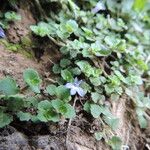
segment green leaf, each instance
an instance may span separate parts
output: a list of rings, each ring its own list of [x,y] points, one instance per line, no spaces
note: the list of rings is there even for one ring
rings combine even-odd
[[[111,0],[107,0],[106,3],[108,8],[111,12],[115,12],[116,8],[116,2]]]
[[[57,100],[52,100],[51,102],[53,107],[55,108],[57,112],[63,114],[67,112],[67,110],[65,106],[63,105],[65,104],[64,101],[56,99]]]
[[[60,37],[63,41],[65,38],[65,40],[69,37],[71,33],[67,32],[65,28],[65,25],[63,24],[60,29],[61,30],[57,30],[56,32],[58,37]],[[64,29],[63,30],[63,28],[64,28]]]
[[[74,14],[75,18],[77,18],[79,10],[79,8],[74,1],[70,0],[68,0],[69,5],[71,9]]]
[[[120,95],[124,92],[123,91],[122,87],[116,86],[114,90],[114,92],[115,92]]]
[[[74,108],[69,104],[65,104],[66,109],[67,107],[67,112],[63,114],[65,118],[74,118],[76,115]]]
[[[112,117],[105,116],[104,119],[107,124],[114,130],[116,130],[118,126],[119,122],[119,118],[116,118],[112,116]]]
[[[76,21],[74,20],[70,20],[66,22],[65,27],[67,31],[67,32],[71,33],[76,31],[77,29],[78,31],[78,25]]]
[[[24,98],[22,96],[18,95],[9,95],[11,96],[7,97],[6,101],[7,99],[7,110],[12,111],[16,111],[14,112],[18,111],[24,107]]]
[[[56,30],[52,25],[44,22],[39,22],[38,25],[31,25],[30,28],[35,34],[40,36],[43,37],[48,35],[56,33],[54,31]]]
[[[57,87],[55,85],[51,84],[46,87],[46,92],[47,90],[48,94],[52,95],[52,96],[56,94]]]
[[[125,52],[127,46],[126,41],[127,40],[121,40],[117,45],[117,51],[115,52],[120,52],[121,53]]]
[[[108,142],[108,143],[111,147],[113,150],[121,150],[122,142],[120,138],[116,136],[113,136]]]
[[[148,126],[148,122],[147,121],[144,117],[143,115],[138,115],[138,120],[141,128],[146,128]]]
[[[88,37],[92,37],[93,35],[93,33],[90,29],[83,27],[82,28],[85,33],[86,38],[88,35]]]
[[[61,75],[64,80],[69,82],[73,82],[73,77],[71,73],[71,72],[66,69],[65,70],[61,70]]]
[[[7,95],[14,95],[18,93],[19,91],[19,89],[14,79],[10,77],[7,77],[1,80],[0,81],[0,93]]]
[[[58,64],[54,64],[53,68],[52,69],[55,74],[59,74],[61,72],[61,68]]]
[[[25,99],[24,102],[24,107],[31,108],[32,107],[33,108],[37,108],[38,104],[38,102],[37,98],[33,97],[29,97]]]
[[[54,109],[51,103],[52,102],[47,101],[49,100],[43,100],[45,101],[41,101],[38,105],[38,115],[37,116],[40,121],[45,122],[51,121],[56,122],[58,122],[60,120],[60,116],[59,115]]]
[[[70,53],[71,58],[73,58],[77,57],[77,55],[79,52],[80,51],[76,49],[72,49],[71,48]]]
[[[95,104],[91,104],[90,106],[90,110],[92,115],[94,118],[98,118],[102,112],[102,108],[100,106]]]
[[[69,47],[75,50],[78,50],[85,49],[89,48],[89,45],[87,43],[79,41],[80,40],[75,39],[74,41],[69,41]]]
[[[122,5],[122,12],[128,14],[126,13],[130,13],[132,9],[133,4],[135,0],[122,0],[121,7]]]
[[[125,33],[125,36],[129,41],[130,42],[134,44],[138,44],[139,42],[138,37],[137,39],[136,35],[132,35],[127,33],[126,35]]]
[[[17,117],[21,120],[19,121],[29,121],[31,118],[31,114],[27,112],[18,111],[20,112],[17,113]]]
[[[144,108],[142,107],[138,107],[137,105],[136,112],[138,116],[143,116],[145,112]]]
[[[110,75],[109,78],[111,82],[111,85],[114,86],[119,86],[121,83],[119,78],[117,77],[119,76],[114,75]]]
[[[141,99],[144,106],[145,107],[149,109],[150,109],[150,97],[144,97],[144,95]]]
[[[147,0],[134,0],[133,9],[137,11],[139,11],[143,10],[146,4]]]
[[[69,48],[66,46],[64,46],[60,48],[60,52],[65,55],[67,55],[69,52]]]
[[[71,70],[71,71],[73,75],[80,75],[81,74],[81,70],[77,67],[76,67]]]
[[[43,112],[39,111],[37,117],[40,121],[45,122],[46,122],[50,121],[57,122],[61,119],[60,118],[59,114],[58,114],[52,110],[48,110]]]
[[[114,93],[113,94],[112,92],[111,97],[110,99],[113,101],[115,101],[119,100],[119,95]]]
[[[87,101],[86,102],[84,105],[83,110],[89,113],[90,113],[90,107],[91,103]]]
[[[114,92],[115,91],[115,87],[110,84],[105,84],[105,90],[108,95]]]
[[[100,94],[96,92],[92,92],[91,95],[92,100],[96,103],[100,100],[101,96]]]
[[[91,51],[95,56],[99,57],[104,56],[109,56],[107,55],[111,54],[111,49],[110,49],[102,44],[98,41],[94,42],[96,43],[91,44]]]
[[[8,114],[4,113],[1,111],[0,112],[0,128],[2,128],[9,124],[13,121],[13,117]]]
[[[56,94],[57,98],[58,98],[65,101],[66,102],[70,101],[71,99],[69,88],[68,90],[65,86],[61,85],[59,86],[58,86],[56,90]]]
[[[93,58],[93,54],[88,50],[87,49],[83,49],[82,52],[83,57],[88,58]]]
[[[54,100],[52,101],[52,105],[56,110],[57,112],[62,114],[65,118],[71,118],[75,117],[75,112],[74,108],[69,104],[63,102],[65,101],[58,100]]]
[[[143,61],[145,60],[138,59],[137,62],[138,67],[143,70],[146,71],[148,70],[148,65]]]
[[[76,63],[81,70],[81,71],[85,73],[88,78],[90,76],[92,72],[92,68],[88,62],[86,61],[80,61]]]
[[[21,20],[21,16],[16,13],[17,12],[11,11],[10,12],[6,12],[5,15],[6,20],[11,21],[17,21]]]
[[[59,30],[56,30],[57,36],[61,38],[62,40],[66,39],[73,33],[75,33],[76,34],[78,30],[78,25],[76,21],[74,20],[70,20],[72,19],[69,20],[64,22],[64,19],[63,22],[61,22],[59,26]]]
[[[127,83],[126,78],[119,72],[121,71],[115,70],[114,71],[114,72],[117,76],[122,82]]]
[[[48,109],[51,109],[52,107],[52,106],[51,102],[47,100],[44,100],[38,103],[38,109],[42,111],[44,111]]]
[[[133,96],[133,92],[130,88],[126,88],[125,91],[125,92],[131,99]]]
[[[93,77],[90,77],[90,81],[94,86],[98,86],[102,84],[101,83],[100,77],[95,77],[97,78]]]
[[[108,117],[112,117],[112,115],[108,107],[104,106],[106,107],[102,106],[101,105],[102,114]]]
[[[91,86],[87,83],[83,81],[80,85],[81,88],[84,89],[85,92],[90,92],[91,90]]]
[[[23,76],[25,81],[32,90],[32,91],[36,93],[40,93],[40,89],[39,88],[40,84],[42,81],[39,76],[37,72],[33,69],[29,69],[31,68],[27,69],[23,72]]]
[[[93,67],[86,61],[80,61],[76,62],[76,63],[83,73],[86,73],[84,74],[88,77],[93,77],[98,78],[102,72],[103,71],[99,68]]]
[[[95,132],[94,135],[97,141],[99,141],[103,138],[104,134],[101,132]]]
[[[107,81],[105,77],[101,76],[100,75],[100,80],[103,84],[104,83]]]
[[[61,67],[64,68],[71,64],[71,61],[68,59],[61,59],[60,64]]]
[[[118,45],[120,41],[113,35],[109,36],[111,35],[107,36],[106,36],[104,40],[106,43],[108,45],[112,48],[114,48]]]
[[[127,77],[128,84],[133,85],[142,85],[143,82],[141,76],[139,75],[132,75],[132,74]]]

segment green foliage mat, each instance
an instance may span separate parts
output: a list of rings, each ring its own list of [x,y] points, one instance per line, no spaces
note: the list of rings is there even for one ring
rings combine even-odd
[[[117,129],[117,127],[120,119],[111,114],[110,107],[104,102],[118,101],[123,94],[127,95],[133,105],[141,128],[146,128],[148,115],[145,110],[150,109],[150,101],[148,93],[141,91],[141,86],[147,92],[150,85],[150,69],[150,53],[149,49],[150,45],[150,3],[145,0],[125,0],[119,1],[105,0],[97,2],[96,0],[83,1],[61,0],[55,0],[55,3],[61,7],[57,12],[49,11],[48,17],[43,20],[36,25],[29,26],[33,33],[42,38],[47,37],[55,44],[58,46],[63,57],[58,64],[54,64],[52,69],[54,74],[56,74],[55,80],[57,84],[48,85],[44,90],[44,92],[47,96],[47,100],[40,100],[39,95],[43,94],[40,87],[42,81],[37,72],[32,69],[25,70],[23,77],[29,87],[36,95],[32,97],[28,97],[25,95],[18,94],[19,90],[15,82],[12,78],[8,77],[0,81],[1,101],[5,102],[6,106],[1,106],[0,116],[0,127],[7,125],[13,120],[13,115],[15,115],[22,121],[27,120],[25,121],[31,120],[35,122],[41,121],[46,122],[50,121],[57,122],[64,118],[72,118],[76,116],[75,107],[71,106],[70,102],[76,102],[76,99],[80,99],[84,105],[83,110],[91,114],[91,117],[102,120],[100,122],[102,129],[108,126],[109,130],[98,131],[94,133],[97,140],[105,139],[106,143],[111,146],[113,150],[121,149],[122,143],[119,137],[114,136],[112,137],[106,138],[107,132]],[[46,1],[46,0],[42,2],[50,6],[54,0]],[[5,14],[7,19],[14,18],[9,13]],[[33,108],[33,112],[27,112],[28,108]]]

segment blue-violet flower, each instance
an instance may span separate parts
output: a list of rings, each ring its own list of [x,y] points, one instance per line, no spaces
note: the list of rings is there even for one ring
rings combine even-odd
[[[5,36],[4,30],[0,27],[0,38],[4,38]]]
[[[95,8],[92,9],[92,12],[95,14],[101,10],[105,10],[106,9],[104,4],[100,1],[96,4]]]
[[[84,97],[85,93],[86,94],[84,90],[80,87],[80,85],[82,82],[82,80],[78,80],[78,78],[75,78],[74,82],[72,83],[68,83],[64,86],[69,89],[70,89],[70,93],[71,95],[75,95],[77,93],[82,97]]]

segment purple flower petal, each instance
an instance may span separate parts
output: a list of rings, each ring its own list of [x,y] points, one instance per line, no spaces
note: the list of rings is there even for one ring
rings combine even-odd
[[[79,87],[82,82],[82,80],[78,80],[77,76],[74,81],[74,83],[68,83],[64,86],[69,89],[70,89],[70,93],[71,95],[75,95],[77,93],[82,97],[86,94],[82,88],[80,87]]]
[[[82,80],[79,80],[78,83],[78,87],[82,82]]]
[[[82,82],[82,80],[78,80],[78,78],[76,76],[74,83],[75,86],[79,86]]]
[[[67,83],[65,86],[66,88],[71,89],[74,85],[71,83]]]
[[[78,78],[76,77],[74,81],[74,83],[77,83],[78,82]]]
[[[0,27],[0,38],[4,38],[5,36],[4,30]]]
[[[72,95],[75,95],[77,91],[75,90],[77,89],[72,88],[70,91],[71,96]]]
[[[92,11],[95,15],[98,11],[102,10],[105,10],[106,9],[104,4],[100,1],[96,4],[95,8],[92,9]]]
[[[76,77],[74,81],[74,85],[77,86],[78,86],[78,82],[79,82],[78,78]]]
[[[84,97],[86,93],[85,92],[81,87],[78,87],[77,89],[77,93],[82,97]]]

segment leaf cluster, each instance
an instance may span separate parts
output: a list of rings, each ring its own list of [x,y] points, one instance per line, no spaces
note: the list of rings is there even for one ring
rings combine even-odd
[[[1,22],[0,20],[0,26],[3,26],[1,27],[5,29],[9,28],[9,24],[12,22],[19,21],[21,20],[21,15],[19,14],[14,11],[8,11],[4,13],[1,12],[0,15]]]
[[[46,100],[38,101],[36,106],[34,109],[36,114],[31,114],[22,111],[21,106],[19,109],[14,107],[15,111],[19,111],[16,115],[22,120],[38,120],[46,122],[51,121],[58,122],[62,116],[66,118],[71,118],[75,116],[75,110],[69,103],[72,98],[68,90],[63,85],[68,82],[72,83],[75,77],[83,80],[81,87],[87,92],[84,105],[84,110],[91,114],[94,119],[100,119],[101,126],[105,131],[105,127],[109,127],[114,130],[116,129],[119,122],[118,118],[111,114],[111,107],[107,106],[107,102],[117,101],[125,93],[133,104],[140,125],[143,129],[147,126],[146,115],[147,117],[146,110],[150,108],[150,100],[146,93],[140,90],[142,85],[144,89],[148,89],[150,85],[150,74],[149,70],[150,66],[149,60],[150,32],[150,7],[150,3],[145,0],[130,0],[114,1],[110,0],[100,1],[101,5],[106,7],[100,8],[97,13],[91,11],[98,3],[92,0],[86,1],[56,0],[55,2],[61,5],[62,9],[57,12],[50,12],[46,21],[42,21],[37,24],[30,27],[34,34],[41,37],[41,38],[46,37],[59,47],[59,50],[63,57],[58,63],[53,65],[52,72],[57,75],[56,81],[60,86],[48,85],[44,91],[49,96]],[[16,84],[12,78],[8,77],[1,81],[0,91],[3,95],[1,99],[9,100],[12,104],[12,98],[20,107],[20,99],[24,101],[22,98],[16,98],[19,90]],[[41,84],[41,80],[37,72],[32,69],[26,69],[23,76],[25,81],[29,87],[36,95],[41,94],[40,86]],[[7,111],[7,107],[2,107],[1,116],[4,116],[1,126],[7,125],[12,121],[12,117]],[[105,141],[114,149],[121,149],[121,140],[115,136]],[[99,140],[105,137],[105,132],[99,132],[94,135]],[[11,18],[10,16],[6,18]]]
[[[24,89],[20,89],[14,79],[10,77],[5,77],[4,79],[0,80],[0,111],[0,128],[1,128],[9,124],[13,121],[13,118],[18,118],[22,121],[27,121],[32,120],[30,121],[36,122],[40,121],[45,122],[51,121],[56,122],[60,121],[62,117],[67,118],[71,118],[75,117],[75,111],[73,107],[68,103],[71,99],[70,93],[68,89],[64,87],[66,86],[61,85],[57,87],[54,85],[48,85],[45,90],[45,94],[52,96],[51,100],[47,95],[47,100],[43,100],[39,97],[42,95],[41,90],[41,83],[42,81],[39,75],[34,69],[28,68],[23,72],[23,76],[25,83],[26,81],[27,87],[25,87],[25,89],[27,88],[28,95],[32,95],[34,96],[27,96],[27,95],[22,93]],[[31,94],[28,93],[33,93]]]
[[[95,119],[102,118],[105,127],[105,123],[113,129],[116,129],[119,121],[116,117],[111,114],[110,109],[106,104],[106,102],[116,101],[124,94],[126,94],[134,104],[137,117],[139,121],[139,125],[143,128],[147,127],[146,114],[146,110],[149,109],[149,97],[144,95],[148,94],[140,90],[140,85],[147,89],[150,84],[149,82],[150,76],[149,70],[150,66],[149,60],[150,32],[149,28],[150,26],[150,20],[149,13],[150,11],[149,2],[145,0],[129,0],[115,1],[109,0],[97,2],[92,0],[86,1],[87,2],[79,1],[75,2],[71,0],[65,1],[55,1],[63,7],[58,13],[50,14],[51,19],[45,24],[50,24],[55,30],[49,32],[43,36],[48,36],[54,43],[60,47],[59,49],[63,56],[63,57],[58,64],[54,64],[53,71],[59,77],[57,81],[61,84],[68,82],[72,82],[76,76],[83,79],[84,81],[81,86],[87,93],[88,100],[84,103],[84,110],[91,114]],[[121,149],[121,140],[117,137],[111,137],[113,138],[106,142],[114,149]],[[102,133],[94,135],[99,139],[103,137]],[[94,9],[100,9],[96,13],[90,10]],[[106,7],[99,8],[98,5]],[[138,90],[133,91],[134,88]],[[35,31],[31,30],[38,35]]]

